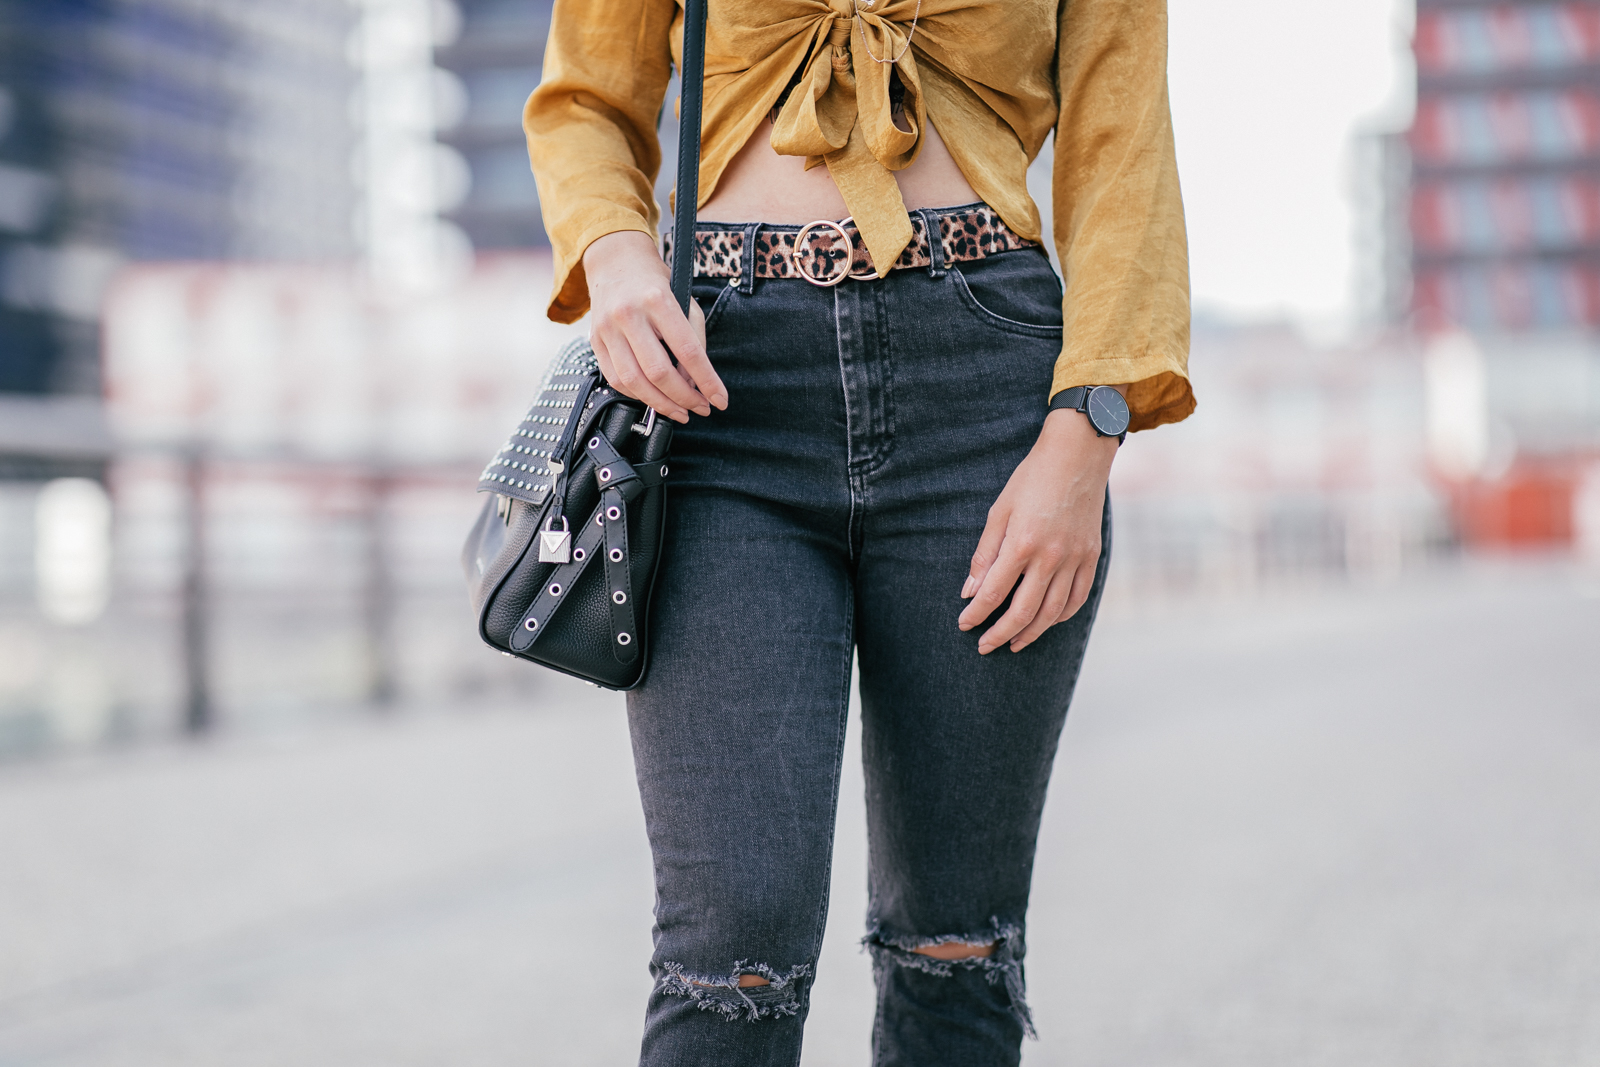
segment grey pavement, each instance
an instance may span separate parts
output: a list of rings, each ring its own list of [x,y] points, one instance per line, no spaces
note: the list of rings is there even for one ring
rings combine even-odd
[[[1030,1067],[1518,1067],[1600,1065],[1600,582],[1551,564],[1481,566],[1430,573],[1386,589],[1349,587],[1223,603],[1109,608],[1097,633],[1062,750],[1043,833],[1029,937],[1028,983],[1042,1038],[1024,1049]],[[618,698],[530,671],[527,706],[342,723],[288,735],[231,738],[0,768],[0,1067],[253,1067],[257,1065],[626,1065],[636,1054],[649,948],[650,871]],[[813,1000],[804,1067],[866,1065],[871,972],[856,947],[865,906],[861,786],[853,731],[837,843],[833,914]]]

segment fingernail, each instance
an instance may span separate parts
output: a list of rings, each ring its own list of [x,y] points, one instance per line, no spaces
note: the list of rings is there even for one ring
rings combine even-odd
[[[965,622],[958,622],[958,626],[959,630],[965,632],[973,628],[973,624]]]
[[[977,583],[975,577],[969,576],[964,583],[960,595],[963,598],[970,598],[976,590]]]
[[[701,405],[694,410],[702,416],[709,416],[712,410],[709,405]]]
[[[726,392],[722,390],[717,390],[713,395],[712,400],[719,408],[726,408],[728,401],[728,397]]]

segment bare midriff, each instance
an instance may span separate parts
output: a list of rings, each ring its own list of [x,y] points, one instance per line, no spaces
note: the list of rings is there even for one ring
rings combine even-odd
[[[757,222],[798,225],[818,220],[840,220],[850,213],[825,164],[806,170],[804,157],[779,155],[771,148],[772,123],[769,117],[758,128],[726,168],[711,199],[698,211],[701,220],[736,223]],[[965,179],[930,120],[924,131],[920,153],[911,165],[894,173],[907,209],[948,207],[972,203],[980,199]]]

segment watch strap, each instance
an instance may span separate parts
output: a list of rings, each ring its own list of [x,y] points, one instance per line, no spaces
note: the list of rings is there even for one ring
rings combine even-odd
[[[1114,436],[1120,445],[1126,439],[1127,431],[1114,435],[1104,434],[1089,416],[1087,410],[1090,392],[1095,386],[1079,386],[1062,390],[1053,397],[1048,406],[1048,410],[1075,410],[1083,413],[1098,436]]]
[[[1055,410],[1062,409],[1084,411],[1087,405],[1089,387],[1079,386],[1062,390],[1053,397],[1049,404],[1049,410]]]

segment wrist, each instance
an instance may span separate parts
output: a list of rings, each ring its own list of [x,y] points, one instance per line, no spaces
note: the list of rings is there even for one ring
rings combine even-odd
[[[649,235],[638,230],[623,230],[606,234],[592,241],[584,252],[582,262],[586,276],[604,278],[618,273],[635,274],[642,270],[658,269],[660,274],[667,275],[667,268]]]
[[[1082,413],[1068,409],[1058,409],[1048,412],[1037,445],[1055,451],[1071,451],[1096,456],[1103,456],[1108,466],[1116,454],[1119,444],[1117,438],[1100,436]]]

